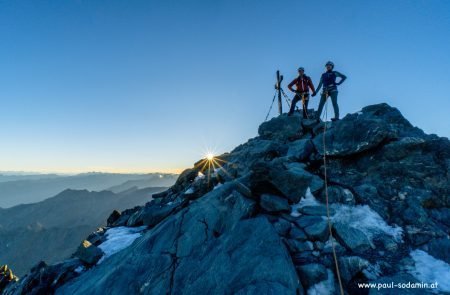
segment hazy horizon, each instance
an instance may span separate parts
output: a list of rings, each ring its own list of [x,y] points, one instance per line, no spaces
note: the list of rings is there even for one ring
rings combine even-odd
[[[450,41],[448,37],[450,1],[382,1],[371,2],[351,0],[344,3],[333,1],[308,2],[295,0],[271,1],[215,1],[175,2],[162,0],[148,1],[44,1],[0,2],[0,33],[3,41],[0,50],[1,107],[0,115],[0,169],[14,171],[34,171],[44,173],[80,173],[92,171],[132,173],[160,172],[178,173],[190,167],[210,149],[219,154],[226,152],[257,135],[258,126],[264,120],[273,96],[276,70],[280,70],[285,78],[282,85],[291,99],[292,95],[285,87],[297,74],[296,68],[303,65],[316,86],[326,61],[333,60],[337,69],[349,77],[340,87],[339,100],[342,117],[367,105],[385,102],[399,109],[410,122],[427,132],[450,137],[450,123],[441,119],[447,117],[450,103],[446,96],[450,78]],[[318,100],[318,95],[311,100],[310,106],[317,110]]]
[[[119,172],[112,170],[114,171],[105,171],[107,170],[102,171],[90,170],[74,172],[49,171],[44,170],[42,171],[28,171],[24,170],[20,171],[8,171],[0,170],[0,175],[18,175],[16,176],[23,175],[54,175],[69,176],[83,174],[134,174],[138,175],[153,174],[180,174],[180,172],[174,172],[152,171],[136,171],[138,172],[124,171]]]

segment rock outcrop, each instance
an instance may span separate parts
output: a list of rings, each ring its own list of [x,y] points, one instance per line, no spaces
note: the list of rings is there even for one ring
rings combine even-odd
[[[423,268],[424,258],[444,269],[449,266],[450,197],[450,143],[448,139],[426,134],[409,123],[398,110],[385,104],[367,107],[336,122],[314,123],[295,115],[290,117],[283,115],[262,124],[257,137],[208,163],[203,160],[181,174],[175,185],[165,192],[154,195],[152,201],[144,206],[113,213],[108,220],[108,227],[90,235],[77,257],[57,265],[39,265],[19,282],[9,283],[3,294],[25,294],[32,287],[48,294],[310,294],[338,293],[339,288],[333,253],[333,248],[336,253],[344,291],[349,294],[367,294],[374,290],[358,288],[358,283],[383,282],[407,283],[432,279],[429,272],[424,277]],[[119,237],[107,236],[111,227],[138,228],[131,244],[124,247]],[[95,259],[87,261],[81,254],[91,247],[103,249],[106,254],[97,262],[101,252],[95,251]],[[323,154],[327,155],[328,194],[325,193]],[[109,252],[115,238],[121,250]],[[447,283],[443,281],[438,291],[449,292]],[[442,273],[436,273],[435,279],[445,278]],[[325,205],[327,194],[330,207]],[[327,141],[324,150],[323,135]],[[431,291],[420,289],[421,294]],[[324,135],[324,123],[328,129]]]
[[[17,282],[18,280],[17,276],[15,276],[11,269],[6,265],[2,265],[4,266],[0,266],[0,292],[8,285],[12,283]]]

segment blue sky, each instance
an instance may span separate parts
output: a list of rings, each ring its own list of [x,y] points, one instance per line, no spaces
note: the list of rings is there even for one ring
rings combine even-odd
[[[316,85],[326,60],[334,60],[337,69],[349,77],[341,87],[339,101],[342,114],[356,111],[369,104],[386,102],[400,109],[411,122],[428,132],[450,137],[450,125],[448,121],[450,76],[450,1],[429,0],[425,1],[263,1],[259,0],[221,1],[56,1],[0,1],[0,170],[55,171],[63,172],[102,171],[178,171],[193,164],[209,147],[223,153],[256,135],[258,126],[264,119],[272,98],[275,71],[280,68],[287,82],[295,77],[297,66],[304,66]],[[317,98],[310,105],[317,109]]]

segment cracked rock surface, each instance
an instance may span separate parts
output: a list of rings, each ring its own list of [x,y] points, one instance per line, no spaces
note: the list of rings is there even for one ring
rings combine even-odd
[[[133,243],[97,264],[88,264],[75,253],[73,258],[56,265],[39,264],[26,277],[5,287],[4,294],[29,294],[29,290],[40,290],[41,294],[310,294],[325,289],[331,294],[338,293],[337,278],[332,247],[336,250],[344,289],[347,294],[357,294],[357,282],[420,281],[420,262],[412,253],[419,250],[440,263],[450,264],[450,201],[450,143],[448,139],[426,134],[409,123],[398,110],[384,103],[367,107],[336,122],[317,123],[302,119],[299,115],[282,115],[262,124],[259,129],[259,136],[216,158],[218,165],[211,166],[199,161],[181,174],[175,185],[165,192],[154,195],[148,204],[112,214],[108,221],[108,226],[86,238],[91,244],[102,247],[110,227],[145,227]],[[326,207],[325,180],[323,154],[327,156],[329,212]],[[325,135],[327,150],[322,148]],[[329,228],[327,212],[331,215]],[[324,135],[324,123],[328,129]]]

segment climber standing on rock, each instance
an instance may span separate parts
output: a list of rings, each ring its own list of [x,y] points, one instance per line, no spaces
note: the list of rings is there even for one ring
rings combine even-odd
[[[320,117],[325,103],[329,95],[330,99],[331,98],[333,106],[335,117],[331,120],[339,120],[339,107],[337,102],[338,92],[337,86],[343,83],[347,78],[346,76],[339,72],[334,70],[334,62],[328,61],[325,66],[326,68],[326,72],[322,74],[319,84],[312,96],[315,96],[316,94],[321,88],[323,85],[323,90],[321,94],[321,97],[317,113],[317,120],[320,121]],[[336,78],[340,78],[340,82],[336,82]]]
[[[291,82],[288,86],[289,90],[297,94],[294,97],[290,107],[290,111],[288,113],[289,116],[293,114],[296,105],[298,101],[302,100],[303,112],[303,118],[308,118],[307,111],[309,99],[309,89],[313,90],[312,91],[314,97],[315,93],[314,86],[310,77],[305,75],[305,71],[303,67],[298,67],[298,77]],[[293,87],[295,84],[295,90]]]

